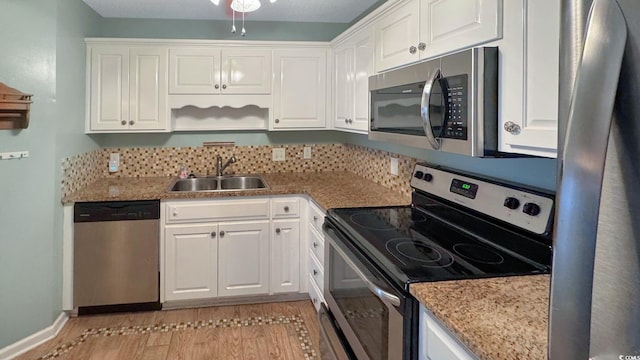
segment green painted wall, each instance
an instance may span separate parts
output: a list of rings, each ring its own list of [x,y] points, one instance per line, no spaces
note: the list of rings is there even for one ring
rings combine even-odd
[[[347,28],[349,24],[333,23],[310,23],[288,22],[246,21],[247,36],[242,37],[237,33],[231,34],[231,20],[227,21],[221,20],[216,21],[206,20],[167,20],[145,19],[126,19],[102,18],[100,36],[105,37],[187,39],[200,39],[233,40],[241,41],[246,40],[271,40],[294,41],[330,41]]]
[[[96,146],[92,140],[81,134],[84,117],[83,105],[84,89],[84,45],[81,39],[87,34],[96,34],[85,29],[96,26],[88,23],[99,19],[79,0],[3,0],[0,13],[0,23],[5,31],[0,31],[0,82],[34,95],[29,129],[16,131],[0,130],[0,152],[26,150],[30,152],[29,159],[0,161],[0,349],[51,325],[61,311],[61,249],[60,158],[66,155],[85,152]],[[56,60],[58,51],[66,53]]]

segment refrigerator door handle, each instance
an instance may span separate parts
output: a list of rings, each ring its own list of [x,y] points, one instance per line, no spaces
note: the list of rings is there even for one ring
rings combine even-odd
[[[627,26],[621,10],[616,0],[595,0],[590,12],[585,34],[585,43],[572,94],[567,129],[558,177],[559,181],[554,236],[554,252],[552,270],[549,317],[549,360],[589,359],[591,311],[597,228],[605,161],[618,83],[627,37]]]

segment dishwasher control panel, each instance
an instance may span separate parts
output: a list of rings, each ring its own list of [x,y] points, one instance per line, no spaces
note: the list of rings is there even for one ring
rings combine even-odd
[[[83,222],[114,221],[159,219],[160,215],[160,204],[159,200],[145,200],[143,201],[121,201],[99,202],[80,202],[75,204],[74,209],[74,223]]]

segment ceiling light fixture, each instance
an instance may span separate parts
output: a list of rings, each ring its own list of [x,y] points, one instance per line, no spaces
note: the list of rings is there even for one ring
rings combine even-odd
[[[237,12],[242,13],[242,23],[241,36],[246,36],[246,30],[244,25],[245,21],[245,13],[254,11],[258,10],[261,6],[260,0],[232,0],[229,5],[232,11],[232,24],[231,33],[236,33],[235,20],[235,13]],[[218,6],[221,0],[211,0],[212,3]],[[274,3],[278,0],[268,0],[272,3]]]

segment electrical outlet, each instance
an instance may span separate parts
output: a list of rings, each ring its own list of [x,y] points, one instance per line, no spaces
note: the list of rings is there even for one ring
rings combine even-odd
[[[120,162],[120,158],[119,153],[112,153],[110,154],[109,163],[109,172],[112,173],[119,171]]]
[[[274,148],[272,153],[272,157],[273,161],[285,161],[286,157],[285,150],[284,148]]]
[[[304,147],[303,152],[303,158],[306,159],[311,159],[312,157],[311,147]]]
[[[393,175],[397,176],[399,171],[398,169],[399,167],[399,162],[398,158],[396,158],[392,157],[391,159],[390,157],[390,173]]]

